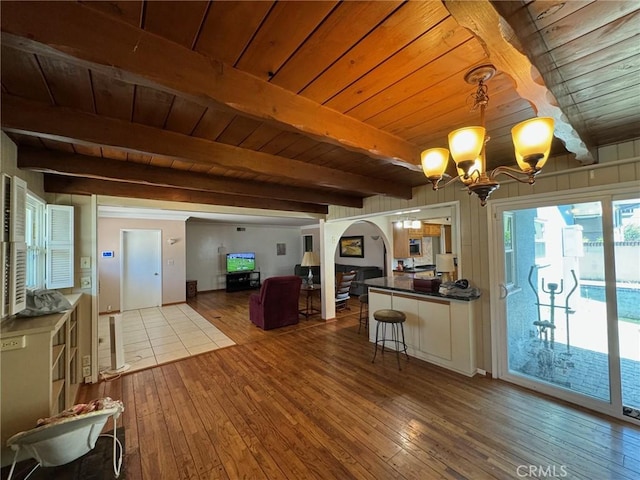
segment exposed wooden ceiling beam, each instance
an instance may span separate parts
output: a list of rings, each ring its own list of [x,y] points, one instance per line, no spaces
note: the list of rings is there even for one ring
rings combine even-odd
[[[253,182],[203,174],[130,162],[116,161],[106,161],[102,158],[26,147],[21,147],[18,152],[18,168],[54,174],[85,177],[148,185],[165,186],[219,193],[328,205],[339,205],[362,208],[363,203],[362,198],[324,191],[313,190],[308,188],[292,187],[284,185]]]
[[[118,197],[135,198],[203,204],[274,210],[328,214],[328,206],[306,203],[268,199],[238,195],[232,195],[151,185],[145,185],[122,182],[44,174],[44,188],[46,192],[82,195],[106,195]]]
[[[72,2],[7,2],[2,9],[2,43],[16,48],[47,56],[55,55],[89,68],[109,74],[127,82],[143,85],[184,96],[205,105],[223,106],[300,133],[416,171],[420,170],[420,149],[409,142],[281,88],[153,34],[104,14],[80,3]]]
[[[505,29],[510,30],[509,25],[498,13],[489,0],[480,0],[471,2],[463,0],[446,0],[445,5],[456,21],[476,35],[484,45],[492,62],[497,69],[507,74],[514,80],[516,90],[521,97],[527,99],[539,115],[551,117],[555,120],[555,136],[563,142],[567,150],[575,154],[576,159],[586,164],[594,163],[594,158],[589,148],[558,105],[557,101],[550,90],[544,84],[540,74],[530,60],[514,46],[513,34],[505,34]]]
[[[1,127],[8,131],[47,138],[68,143],[75,143],[114,147],[130,152],[167,157],[178,160],[209,166],[221,166],[231,169],[255,174],[286,178],[307,184],[357,192],[366,196],[380,194],[409,199],[412,194],[410,187],[291,159],[280,157],[164,130],[71,109],[32,102],[2,93]]]
[[[587,140],[585,133],[588,130],[585,123],[576,111],[575,103],[566,101],[571,98],[563,79],[555,66],[554,61],[542,36],[536,27],[535,21],[531,16],[525,2],[506,1],[490,1],[498,13],[509,25],[512,32],[516,37],[520,48],[524,50],[530,60],[543,77],[546,84],[553,93],[562,110],[568,114],[573,126],[580,134],[580,138]],[[593,159],[597,159],[597,155],[590,138],[586,144]],[[588,156],[583,159],[577,158],[585,163],[591,163]]]

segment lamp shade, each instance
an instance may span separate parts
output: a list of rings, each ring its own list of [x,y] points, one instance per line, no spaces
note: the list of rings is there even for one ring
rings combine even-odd
[[[316,266],[320,265],[320,263],[319,258],[315,252],[314,252],[309,251],[304,253],[301,263],[301,266],[306,267]]]
[[[421,160],[423,172],[428,179],[439,180],[443,175],[447,166],[449,155],[449,150],[442,148],[434,148],[426,150],[421,153]]]
[[[479,126],[467,127],[456,130],[450,133],[448,137],[451,155],[457,165],[463,162],[473,162],[478,158],[484,144],[486,128]]]
[[[520,123],[513,127],[511,131],[515,150],[515,156],[519,166],[525,172],[532,170],[540,170],[544,165],[548,158],[553,138],[554,126],[554,119],[547,117],[536,117]]]
[[[447,273],[456,271],[455,270],[454,254],[436,254],[436,271],[441,272],[447,272]]]

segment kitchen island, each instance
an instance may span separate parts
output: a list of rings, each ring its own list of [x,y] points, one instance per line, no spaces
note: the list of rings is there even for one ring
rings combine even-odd
[[[369,287],[369,341],[375,342],[377,321],[373,317],[374,312],[381,309],[390,309],[402,311],[406,316],[404,328],[408,354],[412,356],[468,376],[473,376],[476,372],[476,313],[477,303],[474,298],[442,295],[438,293],[425,292],[414,289],[412,277],[393,276],[370,279],[363,282]]]

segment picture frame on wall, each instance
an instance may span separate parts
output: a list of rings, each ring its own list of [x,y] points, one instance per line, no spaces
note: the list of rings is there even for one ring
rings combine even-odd
[[[345,257],[364,258],[364,236],[346,236],[340,238],[339,247],[339,257]]]

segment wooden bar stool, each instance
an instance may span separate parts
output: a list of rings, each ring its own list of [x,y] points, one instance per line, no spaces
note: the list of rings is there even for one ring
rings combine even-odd
[[[358,334],[359,334],[363,323],[365,327],[365,331],[368,330],[368,294],[363,294],[358,297],[359,298],[360,306],[359,323]],[[363,310],[367,310],[364,313],[363,317]],[[366,309],[364,308],[366,304]]]
[[[396,355],[399,369],[401,370],[400,361],[400,352],[404,352],[408,359],[407,346],[405,340],[403,324],[406,319],[406,315],[400,311],[388,309],[374,311],[373,317],[377,322],[376,329],[375,348],[372,363],[374,363],[377,353],[378,344],[382,344],[382,354],[384,354],[385,344],[389,341],[395,347]],[[390,324],[391,332],[391,339],[386,338],[386,326]],[[380,325],[382,325],[382,337],[379,336]]]

